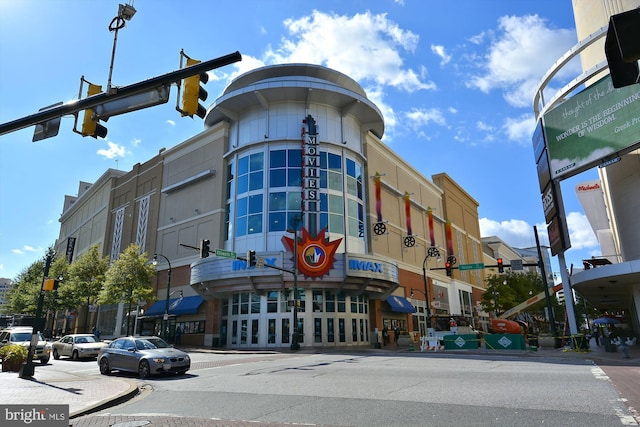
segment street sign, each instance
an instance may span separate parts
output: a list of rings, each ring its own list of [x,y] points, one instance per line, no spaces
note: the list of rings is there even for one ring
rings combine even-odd
[[[523,261],[520,259],[513,259],[515,260],[510,260],[510,266],[511,270],[516,271],[522,271],[523,269]]]
[[[236,252],[224,250],[222,249],[215,249],[215,255],[218,256],[226,258],[237,258],[237,256]]]
[[[461,271],[469,270],[484,269],[485,267],[484,263],[476,263],[472,264],[460,264],[458,268]]]

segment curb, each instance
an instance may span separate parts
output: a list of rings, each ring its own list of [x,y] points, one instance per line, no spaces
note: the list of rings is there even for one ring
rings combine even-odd
[[[83,409],[69,414],[69,419],[72,419],[86,415],[111,407],[127,401],[141,393],[138,384],[138,383],[132,380],[123,380],[129,384],[129,389],[113,397],[106,398],[92,406],[87,407]]]

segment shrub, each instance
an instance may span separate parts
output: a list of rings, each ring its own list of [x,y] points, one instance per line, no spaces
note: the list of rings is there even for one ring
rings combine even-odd
[[[3,362],[22,363],[27,360],[28,355],[28,351],[27,347],[21,345],[15,344],[10,344],[12,345],[7,345],[0,348],[0,359]]]

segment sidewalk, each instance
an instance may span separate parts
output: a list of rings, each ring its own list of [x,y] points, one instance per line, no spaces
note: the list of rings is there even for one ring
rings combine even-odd
[[[127,400],[138,394],[138,382],[133,379],[111,376],[85,377],[41,367],[36,364],[34,379],[21,379],[16,372],[0,372],[0,404],[65,404],[69,405],[70,418],[74,418],[100,410]],[[537,351],[498,351],[482,349],[470,350],[451,350],[421,353],[427,358],[429,354],[442,354],[507,355],[512,357],[590,360],[600,366],[640,366],[640,345],[629,349],[629,358],[624,358],[621,352],[606,352],[603,346],[592,346],[591,351],[585,352],[548,348],[541,348]],[[355,352],[364,352],[375,354],[409,353],[408,348],[387,346],[380,349],[369,348],[360,350],[348,349],[302,348],[299,353],[315,353],[336,351]],[[187,351],[198,352],[221,352],[217,350],[201,348],[183,348]],[[224,353],[246,353],[252,350],[238,351],[231,350]],[[640,368],[637,378],[640,384]]]
[[[40,367],[36,362],[34,375],[32,379],[22,379],[17,372],[0,372],[0,404],[5,405],[17,404],[22,405],[62,404],[69,405],[69,414],[71,418],[93,412],[113,405],[133,397],[138,393],[138,385],[136,381],[131,379],[111,377],[91,378]]]

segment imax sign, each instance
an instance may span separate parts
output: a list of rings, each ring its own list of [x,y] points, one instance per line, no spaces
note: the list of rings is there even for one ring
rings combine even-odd
[[[383,267],[382,263],[369,261],[360,260],[354,259],[349,259],[349,269],[352,270],[364,271],[368,271],[376,273],[383,273]]]

